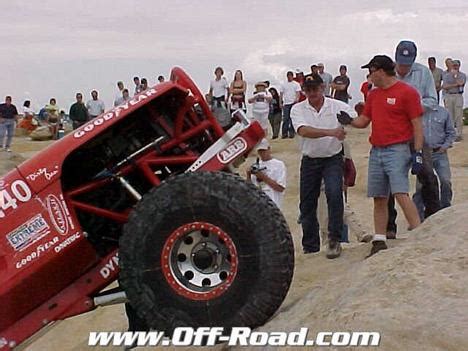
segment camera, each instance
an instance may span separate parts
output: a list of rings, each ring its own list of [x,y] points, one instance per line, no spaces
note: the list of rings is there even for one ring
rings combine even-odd
[[[253,174],[255,174],[264,170],[266,170],[266,167],[261,167],[258,162],[254,163],[250,166],[250,172]]]

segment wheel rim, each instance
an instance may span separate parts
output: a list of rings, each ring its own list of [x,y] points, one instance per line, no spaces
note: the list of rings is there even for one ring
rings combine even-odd
[[[230,236],[218,227],[209,223],[201,222],[194,222],[178,227],[167,239],[163,248],[163,253],[161,257],[164,276],[169,285],[180,295],[193,300],[208,300],[222,295],[232,283],[237,273],[238,259],[236,248]]]

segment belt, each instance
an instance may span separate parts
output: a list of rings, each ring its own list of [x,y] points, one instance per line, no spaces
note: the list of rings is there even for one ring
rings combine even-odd
[[[447,93],[450,95],[462,95],[463,93],[464,92],[461,92],[457,93]]]
[[[303,158],[310,160],[321,160],[333,158],[338,156],[342,156],[343,154],[343,152],[342,151],[338,152],[338,153],[331,156],[319,157],[313,157],[303,154],[302,157]]]

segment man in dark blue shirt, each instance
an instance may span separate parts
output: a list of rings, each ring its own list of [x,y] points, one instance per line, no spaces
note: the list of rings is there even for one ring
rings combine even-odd
[[[334,78],[333,82],[332,82],[331,86],[334,91],[333,95],[334,99],[335,99],[348,103],[350,98],[348,91],[348,88],[350,84],[350,81],[347,75],[347,68],[345,65],[341,65],[339,69],[340,75]]]
[[[4,104],[0,104],[0,141],[2,145],[2,149],[9,152],[12,150],[10,149],[12,138],[14,133],[15,123],[18,118],[18,113],[16,107],[12,104],[12,100],[11,96],[6,96]],[[6,136],[6,141],[4,140]]]

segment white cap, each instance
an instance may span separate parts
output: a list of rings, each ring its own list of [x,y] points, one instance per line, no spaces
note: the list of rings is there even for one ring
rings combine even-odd
[[[298,67],[295,71],[296,74],[302,73],[304,72],[300,69]]]
[[[263,138],[257,146],[257,151],[262,150],[268,150],[270,147],[270,145],[266,138]]]

